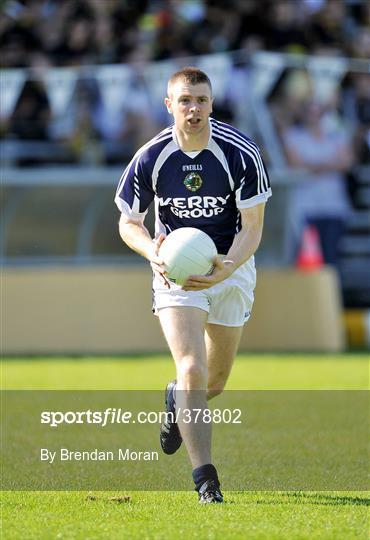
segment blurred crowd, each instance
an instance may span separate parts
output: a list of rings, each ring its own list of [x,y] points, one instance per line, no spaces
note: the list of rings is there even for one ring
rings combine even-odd
[[[0,136],[7,141],[46,141],[63,145],[66,161],[101,163],[125,162],[136,149],[170,121],[144,74],[151,61],[170,61],[229,51],[243,53],[232,55],[234,63],[232,72],[228,76],[228,86],[221,100],[216,100],[215,117],[238,124],[241,116],[248,117],[248,111],[244,103],[249,82],[251,55],[257,51],[272,51],[337,57],[370,58],[370,2],[357,0],[24,0],[6,0],[1,7],[0,30],[0,68],[28,68],[28,78],[10,115],[1,117]],[[129,65],[134,71],[126,96],[115,111],[101,96],[101,89],[93,77],[83,76],[77,82],[70,100],[62,114],[56,115],[40,73],[49,67],[76,68],[83,70],[86,66]],[[345,118],[350,128],[356,159],[363,163],[369,161],[369,116],[370,88],[369,75],[351,74],[343,81],[339,92],[328,106],[332,113],[324,118],[334,118],[334,110]],[[299,122],[304,102],[311,100],[310,84],[299,74],[292,77],[285,74],[271,97],[270,102],[280,134],[290,125]],[[18,163],[31,164],[36,155],[31,150],[31,156],[19,159]]]
[[[246,46],[267,50],[313,54],[342,54],[349,57],[366,58],[370,57],[370,3],[366,0],[15,0],[5,0],[1,9],[0,38],[2,52],[0,62],[0,67],[28,67],[43,62],[47,64],[60,66],[90,64],[125,63],[138,56],[147,61],[242,49]]]

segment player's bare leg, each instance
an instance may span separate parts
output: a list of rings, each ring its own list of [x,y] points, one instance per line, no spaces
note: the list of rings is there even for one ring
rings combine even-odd
[[[180,411],[178,424],[192,464],[194,469],[211,461],[211,423],[203,423],[201,414],[197,422],[187,422],[188,414],[182,411],[203,410],[207,408],[206,391],[208,378],[206,348],[204,340],[204,331],[207,313],[199,308],[185,307],[168,307],[159,311],[159,316],[162,328],[176,364],[177,377],[176,400],[176,409]]]
[[[243,329],[243,327],[229,327],[221,325],[207,323],[205,338],[207,353],[208,374],[207,399],[217,396],[222,392],[225,386],[231,370],[235,356],[236,356]]]
[[[208,375],[207,370],[207,356],[204,336],[207,313],[201,309],[190,307],[176,307],[160,309],[159,315],[162,327],[176,364],[178,389],[176,391],[176,410],[185,412],[179,414],[179,427],[187,449],[189,457],[193,466],[193,479],[199,495],[199,503],[222,503],[223,499],[216,469],[211,461],[211,431],[212,425],[208,417],[203,416],[203,412],[207,407],[207,401],[206,392]],[[185,411],[191,411],[191,421],[187,423],[188,415]],[[200,413],[196,423],[194,414],[197,409]]]

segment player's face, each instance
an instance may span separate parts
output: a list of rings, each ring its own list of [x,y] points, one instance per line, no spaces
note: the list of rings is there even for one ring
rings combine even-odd
[[[168,111],[173,114],[176,127],[188,134],[195,134],[199,135],[204,129],[208,129],[208,118],[212,111],[212,106],[213,100],[211,95],[211,91],[208,84],[204,83],[193,85],[179,81],[172,86],[168,97],[165,101]]]

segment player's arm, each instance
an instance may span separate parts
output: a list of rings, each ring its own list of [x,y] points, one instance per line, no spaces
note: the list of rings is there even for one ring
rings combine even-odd
[[[130,248],[144,257],[151,263],[153,270],[159,273],[164,277],[165,268],[162,260],[158,255],[159,248],[165,237],[163,234],[153,241],[148,230],[144,224],[144,219],[133,219],[121,214],[119,225],[119,232],[122,239]]]
[[[242,224],[242,228],[236,236],[224,261],[217,257],[214,259],[215,266],[211,275],[207,276],[190,276],[182,288],[185,290],[200,290],[211,287],[229,277],[234,271],[251,257],[257,249],[260,243],[262,235],[264,216],[265,203],[260,204],[249,208],[240,209]]]
[[[242,223],[242,227],[240,231],[235,237],[225,260],[223,263],[231,269],[231,273],[245,262],[255,253],[259,246],[262,236],[264,219],[265,203],[262,203],[250,208],[240,209]]]

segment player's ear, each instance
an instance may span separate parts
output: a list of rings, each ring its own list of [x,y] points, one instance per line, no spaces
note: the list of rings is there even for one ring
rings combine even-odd
[[[166,97],[164,101],[165,104],[168,112],[170,114],[172,114],[172,104],[170,98]]]
[[[213,111],[213,106],[214,98],[211,98],[210,107],[210,113],[214,112]]]

